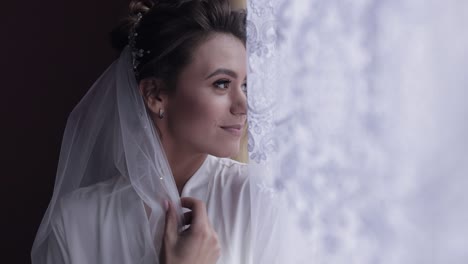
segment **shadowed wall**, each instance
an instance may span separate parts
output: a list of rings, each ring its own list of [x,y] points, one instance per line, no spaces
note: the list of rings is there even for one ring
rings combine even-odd
[[[2,263],[30,263],[30,250],[38,227],[51,198],[63,133],[68,115],[95,80],[116,56],[108,43],[108,33],[126,11],[128,1],[124,0],[85,1],[75,2],[53,0],[49,1],[7,1],[2,4],[1,21],[0,25],[2,34],[1,49],[1,97],[2,132],[1,137],[2,167],[7,169],[2,172],[2,227],[7,230],[2,235]]]

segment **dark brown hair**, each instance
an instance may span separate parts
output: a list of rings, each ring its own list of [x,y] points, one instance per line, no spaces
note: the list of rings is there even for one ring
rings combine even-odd
[[[228,0],[173,0],[143,1],[130,2],[130,15],[124,19],[120,25],[111,32],[112,46],[120,51],[128,44],[128,34],[138,19],[138,12],[143,15],[135,30],[136,34],[136,48],[151,52],[142,58],[136,70],[138,81],[150,77],[157,77],[165,81],[169,89],[173,89],[178,75],[183,68],[190,63],[192,52],[201,42],[214,33],[224,33],[231,34],[243,42],[245,47],[246,37],[246,14],[244,10],[232,10]]]

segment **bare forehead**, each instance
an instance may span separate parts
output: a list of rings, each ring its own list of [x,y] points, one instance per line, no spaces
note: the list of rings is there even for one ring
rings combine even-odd
[[[229,34],[223,34],[219,33],[210,37],[199,45],[194,51],[192,55],[192,67],[199,67],[199,70],[207,71],[211,71],[217,68],[231,68],[236,71],[243,71],[246,64],[246,51],[244,46],[240,40]]]

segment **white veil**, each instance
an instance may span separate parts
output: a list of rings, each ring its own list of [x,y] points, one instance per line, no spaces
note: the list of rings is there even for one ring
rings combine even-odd
[[[58,205],[61,198],[79,188],[88,186],[117,177],[123,177],[127,183],[113,190],[109,195],[113,196],[127,188],[133,188],[141,199],[151,208],[152,212],[149,221],[152,238],[154,238],[154,252],[159,252],[163,235],[165,214],[164,200],[169,200],[175,205],[178,211],[180,226],[183,215],[178,192],[157,133],[140,94],[132,67],[130,50],[127,46],[122,52],[119,59],[114,62],[98,79],[69,116],[63,138],[53,195],[51,201],[40,226],[32,248],[32,263],[45,263],[48,250],[48,238],[51,231],[52,219],[59,209]]]

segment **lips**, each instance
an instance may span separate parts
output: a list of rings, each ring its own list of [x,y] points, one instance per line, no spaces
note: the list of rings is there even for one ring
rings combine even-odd
[[[221,126],[221,128],[227,132],[236,136],[238,136],[242,135],[242,133],[243,125],[239,124],[237,124],[233,125]]]
[[[221,126],[221,128],[226,129],[236,129],[241,130],[243,126],[239,124],[235,125],[223,126]]]

